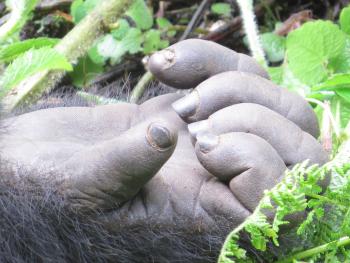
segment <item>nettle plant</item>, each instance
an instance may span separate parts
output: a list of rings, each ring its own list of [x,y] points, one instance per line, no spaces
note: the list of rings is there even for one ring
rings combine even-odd
[[[115,23],[111,24],[107,30],[109,32],[98,39],[85,57],[80,58],[79,62],[72,73],[73,81],[74,85],[80,87],[86,84],[104,70],[105,64],[114,65],[120,63],[125,55],[129,54],[133,55],[137,53],[148,55],[158,50],[168,47],[170,42],[165,38],[176,35],[176,30],[167,30],[173,25],[165,18],[158,18],[154,21],[152,11],[147,5],[144,0],[135,0],[129,9],[125,12],[124,17],[119,19]],[[101,1],[97,0],[75,0],[72,4],[71,9],[71,13],[74,23],[78,23]]]
[[[273,81],[280,85],[296,91],[308,98],[314,103],[318,101],[329,101],[332,107],[333,112],[338,119],[336,123],[338,126],[337,130],[346,126],[350,117],[350,10],[350,6],[342,10],[339,21],[339,25],[329,21],[318,20],[305,23],[299,28],[291,32],[285,37],[279,36],[273,33],[268,33],[262,34],[262,45],[267,55],[267,59],[271,62],[277,62],[282,61],[281,65],[277,67],[269,67],[268,69]],[[315,111],[319,110],[321,103]]]
[[[95,41],[94,36],[87,37],[90,42],[93,38],[93,43],[84,43],[89,47],[82,57],[79,51],[79,43],[73,45],[77,52],[72,52],[62,44],[62,48],[55,46],[62,40],[43,37],[20,41],[19,32],[27,21],[31,18],[38,0],[7,0],[7,6],[10,12],[10,18],[0,29],[0,64],[5,69],[0,79],[0,99],[4,97],[15,87],[28,78],[39,72],[48,71],[61,71],[69,72],[75,86],[80,88],[86,85],[99,74],[105,70],[105,66],[120,63],[125,55],[138,53],[146,55],[169,46],[169,41],[165,38],[174,36],[176,33],[175,29],[168,29],[173,25],[165,18],[153,19],[152,10],[146,5],[144,0],[135,0],[128,3],[130,6],[121,18],[99,30],[104,32],[90,32],[99,36]],[[71,6],[71,14],[74,25],[79,23],[100,4],[100,0],[74,0]]]
[[[337,139],[333,146],[333,152],[330,162],[321,167],[315,166],[307,167],[307,161],[294,167],[286,172],[283,180],[272,189],[266,190],[263,198],[251,216],[229,234],[223,246],[218,262],[222,263],[243,262],[256,262],[258,258],[265,261],[274,262],[348,262],[350,258],[350,186],[350,126],[349,122],[350,114],[350,7],[343,9],[340,15],[339,25],[328,21],[319,20],[306,23],[284,37],[269,33],[261,34],[262,46],[270,63],[281,62],[280,66],[267,67],[273,80],[280,85],[296,91],[303,95],[315,106],[324,128],[323,134]],[[307,212],[306,218],[287,233],[280,234],[281,226],[290,224],[285,216]],[[317,183],[327,176],[331,178],[330,185],[323,191]],[[246,240],[247,233],[249,238],[253,252],[240,247],[240,241]],[[266,211],[275,215],[272,219],[268,219]],[[344,136],[339,136],[342,129]],[[333,130],[328,128],[333,125]]]

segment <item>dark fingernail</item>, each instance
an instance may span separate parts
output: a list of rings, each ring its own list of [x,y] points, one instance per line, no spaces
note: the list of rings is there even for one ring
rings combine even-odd
[[[168,129],[161,125],[156,123],[152,123],[149,127],[148,129],[147,136],[148,141],[153,147],[158,148],[164,149],[168,148],[173,145],[173,139],[171,134]]]
[[[191,136],[195,138],[201,133],[208,132],[210,129],[209,121],[207,120],[202,120],[204,121],[199,121],[188,125],[188,129]]]
[[[148,61],[148,67],[151,72],[155,74],[156,74],[165,69],[170,67],[174,64],[175,60],[175,52],[173,49],[169,48],[164,50],[157,52],[152,55]]]
[[[172,106],[173,108],[180,117],[184,118],[192,116],[195,114],[197,109],[199,105],[199,97],[197,92],[195,91],[193,91],[193,92],[186,96],[173,103]]]
[[[219,137],[215,135],[208,133],[201,133],[203,134],[198,134],[197,139],[197,143],[199,146],[200,151],[204,153],[207,153],[214,149],[219,143]]]

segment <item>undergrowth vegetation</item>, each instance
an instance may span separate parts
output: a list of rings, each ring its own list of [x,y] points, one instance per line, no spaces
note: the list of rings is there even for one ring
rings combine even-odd
[[[20,38],[27,22],[39,20],[35,17],[40,0],[6,0],[7,11],[2,14],[8,18],[0,23],[0,97],[11,110],[22,103],[34,103],[43,94],[60,85],[63,73],[68,72],[70,83],[80,95],[109,103],[117,103],[117,100],[89,94],[86,88],[102,75],[127,61],[140,60],[150,54],[166,47],[182,38],[187,38],[188,29],[197,37],[212,40],[227,38],[225,26],[239,26],[240,20],[234,17],[240,10],[247,37],[238,48],[243,50],[250,49],[253,56],[267,68],[273,81],[304,96],[315,109],[321,124],[321,140],[324,148],[330,152],[331,161],[322,167],[308,166],[306,161],[287,171],[283,181],[266,192],[258,207],[250,217],[230,233],[222,249],[219,263],[242,262],[256,262],[254,254],[240,247],[242,237],[248,232],[251,245],[264,260],[271,262],[350,262],[350,105],[350,6],[344,7],[334,20],[319,19],[313,20],[310,11],[302,11],[285,21],[268,21],[260,27],[265,33],[258,34],[254,17],[253,1],[239,0],[237,6],[228,1],[216,1],[208,7],[202,24],[194,23],[188,13],[192,14],[200,7],[195,4],[165,12],[166,8],[159,6],[158,12],[143,0],[123,1],[128,3],[97,21],[97,25],[88,32],[90,22],[100,15],[104,7],[99,0],[75,0],[64,10],[53,10],[54,23],[69,23],[75,32],[61,38],[47,34],[39,37]],[[289,224],[287,215],[308,214],[296,224],[291,233],[284,233],[283,226]],[[138,84],[135,102],[141,96],[145,86],[153,77],[147,72]],[[265,1],[256,1],[255,11],[263,9],[268,14],[274,13]],[[323,190],[316,182],[330,177],[330,185]],[[299,242],[288,243],[282,240],[290,235]],[[244,38],[239,32],[235,32],[235,37]],[[268,219],[267,214],[274,214],[273,218]],[[143,67],[139,75],[145,72]],[[52,73],[60,73],[53,77]]]

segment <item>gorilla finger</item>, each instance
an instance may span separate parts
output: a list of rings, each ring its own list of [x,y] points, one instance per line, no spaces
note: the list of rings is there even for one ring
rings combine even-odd
[[[73,205],[80,207],[107,209],[118,206],[135,196],[138,192],[159,170],[172,154],[175,148],[177,140],[177,131],[170,125],[161,121],[155,122],[145,122],[133,127],[116,138],[88,148],[89,149],[78,153],[64,165],[65,172],[69,175],[66,182],[64,190],[68,199],[70,199]]]
[[[268,74],[253,58],[246,55],[238,53],[225,47],[210,41],[195,39],[189,39],[177,43],[163,50],[152,55],[149,60],[148,65],[150,71],[162,82],[166,84],[177,88],[184,89],[194,88],[200,83],[211,76],[222,72],[235,70],[254,73],[268,79]]]
[[[212,77],[199,85],[192,93],[181,99],[173,103],[173,107],[178,114],[187,122],[192,122],[208,118],[211,114],[223,108],[234,104],[243,103],[254,103],[262,105],[278,113],[297,124],[300,128],[309,133],[315,137],[319,137],[319,128],[316,116],[312,108],[302,97],[295,93],[289,91],[274,84],[270,81],[258,76],[252,74],[240,72],[225,72]]]
[[[283,161],[273,147],[263,139],[253,134],[239,133],[228,133],[217,136],[209,133],[199,135],[195,147],[196,153],[199,161],[207,170],[222,181],[229,183],[229,186],[234,195],[247,210],[251,212],[255,209],[263,195],[264,190],[269,189],[276,185],[282,178],[284,171],[287,169]]]
[[[240,132],[251,133],[260,137],[267,141],[278,153],[282,158],[287,166],[292,165],[309,159],[312,164],[316,163],[321,165],[328,161],[327,154],[317,140],[309,134],[301,130],[297,125],[275,112],[261,105],[248,103],[241,103],[223,109],[213,114],[206,120],[190,124],[188,127],[192,137],[208,132],[218,135],[231,132]]]

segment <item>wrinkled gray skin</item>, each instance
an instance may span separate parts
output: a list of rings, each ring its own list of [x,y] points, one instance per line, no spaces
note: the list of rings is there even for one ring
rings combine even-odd
[[[5,131],[0,140],[1,157],[5,160],[15,177],[19,168],[37,179],[48,178],[58,183],[61,192],[71,204],[79,209],[107,209],[112,222],[117,214],[131,220],[142,220],[152,216],[169,223],[175,217],[193,218],[210,225],[216,216],[228,217],[234,226],[242,222],[255,208],[265,189],[273,187],[281,178],[287,166],[309,159],[314,163],[324,164],[328,158],[316,139],[318,135],[318,125],[313,111],[303,98],[275,85],[265,78],[267,74],[252,58],[236,53],[214,43],[201,40],[186,40],[152,56],[149,62],[149,69],[166,84],[174,84],[178,87],[198,87],[188,95],[168,94],[154,98],[140,105],[124,103],[90,108],[79,107],[46,109],[25,114],[3,121],[2,126]]]

